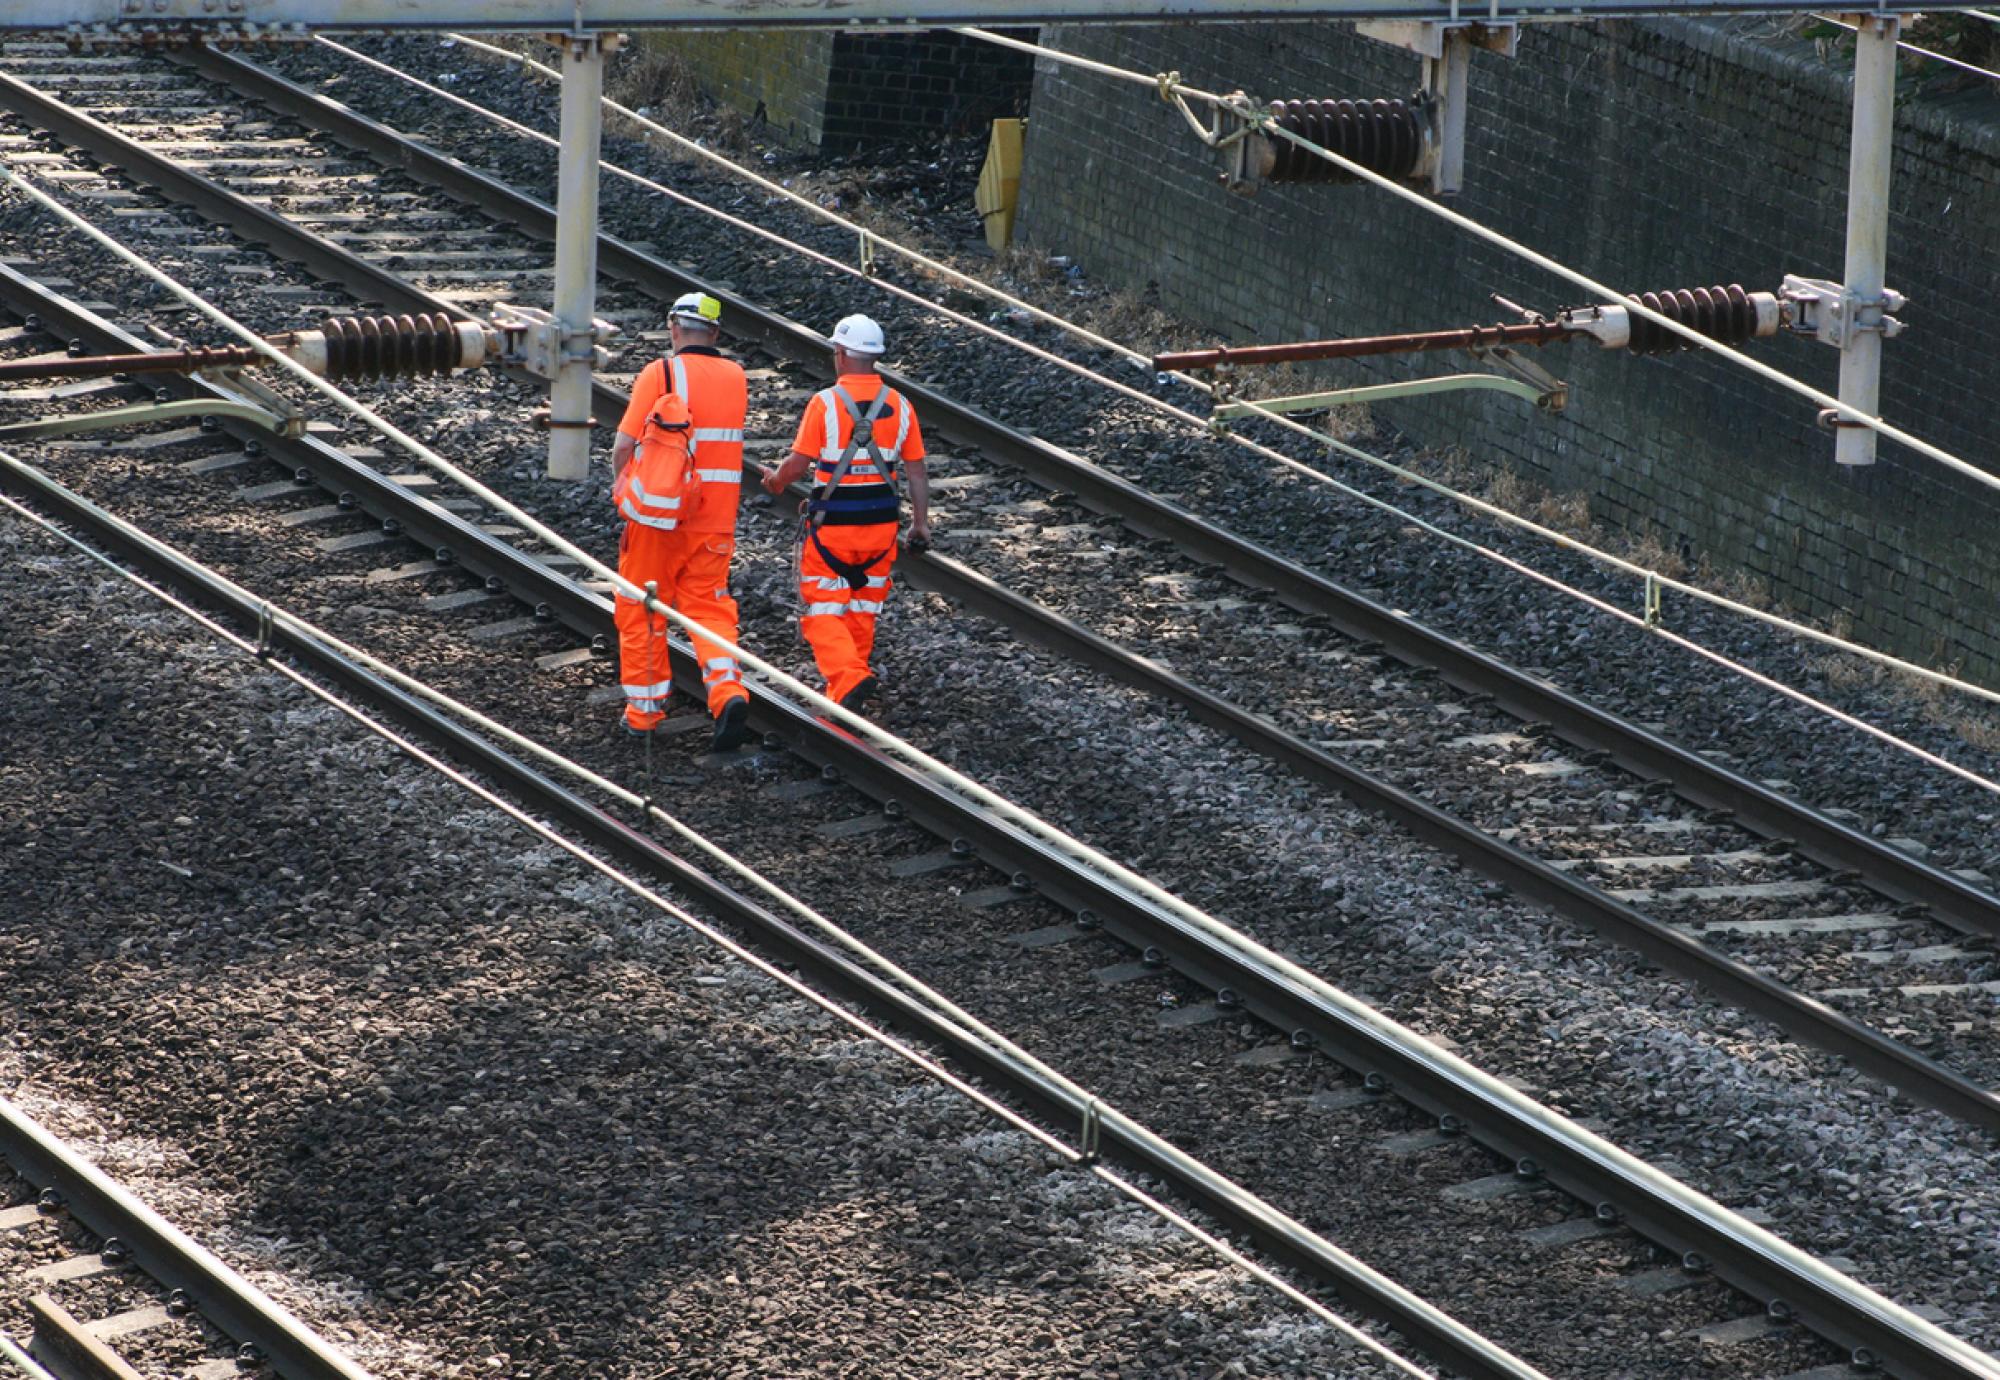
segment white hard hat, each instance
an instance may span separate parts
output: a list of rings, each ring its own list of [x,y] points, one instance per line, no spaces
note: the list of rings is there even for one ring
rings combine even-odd
[[[884,334],[879,324],[866,315],[856,314],[843,318],[836,326],[831,336],[832,343],[838,348],[857,355],[880,355],[886,351]]]
[[[710,327],[718,327],[722,307],[720,301],[711,295],[700,292],[691,292],[678,297],[670,310],[670,317],[680,319],[691,324]]]

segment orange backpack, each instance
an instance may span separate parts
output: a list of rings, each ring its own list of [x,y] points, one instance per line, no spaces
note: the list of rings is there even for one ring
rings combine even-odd
[[[675,392],[664,392],[644,423],[636,450],[614,485],[613,499],[620,513],[628,520],[659,529],[672,531],[699,501],[701,481],[694,464],[691,416],[684,401]]]

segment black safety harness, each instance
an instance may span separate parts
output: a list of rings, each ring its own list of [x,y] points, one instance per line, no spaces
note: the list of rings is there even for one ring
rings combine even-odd
[[[893,535],[890,546],[860,562],[850,562],[830,552],[820,538],[819,529],[830,513],[841,512],[844,501],[836,496],[859,454],[865,451],[894,498],[887,520],[893,522],[900,518],[901,492],[895,468],[874,441],[874,424],[886,414],[890,391],[885,385],[865,410],[840,385],[828,390],[845,411],[853,424],[850,438],[829,477],[823,484],[817,484],[802,508],[802,542],[809,541],[831,570],[856,592],[866,587],[869,569],[896,548]],[[866,508],[889,507],[871,499],[859,503]]]

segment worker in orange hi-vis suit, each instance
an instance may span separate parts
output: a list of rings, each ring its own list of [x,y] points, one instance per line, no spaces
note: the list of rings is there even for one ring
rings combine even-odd
[[[652,582],[660,600],[732,645],[738,641],[738,607],[726,588],[739,504],[747,386],[744,370],[718,352],[720,302],[707,294],[689,293],[676,301],[668,316],[673,355],[649,364],[636,381],[613,450],[614,500],[660,400],[670,392],[685,403],[692,425],[686,496],[619,504],[627,522],[620,545],[619,574],[642,588]],[[626,731],[646,734],[662,721],[671,692],[667,619],[619,593],[615,601]],[[732,751],[748,739],[748,699],[736,658],[725,648],[697,634],[691,639],[702,667],[709,711],[715,722],[712,750]]]
[[[809,401],[791,454],[777,470],[765,472],[764,485],[774,495],[811,470],[814,482],[801,530],[800,575],[804,609],[800,626],[827,684],[826,695],[850,710],[858,710],[879,688],[871,663],[877,618],[890,591],[901,511],[898,470],[907,474],[911,507],[910,550],[928,549],[930,536],[926,454],[918,421],[908,402],[877,375],[876,365],[886,346],[881,326],[866,316],[853,315],[840,320],[831,338],[838,382]]]

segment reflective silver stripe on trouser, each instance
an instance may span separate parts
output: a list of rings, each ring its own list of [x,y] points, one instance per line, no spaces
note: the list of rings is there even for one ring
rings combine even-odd
[[[695,439],[701,441],[726,442],[741,442],[744,438],[743,428],[707,427],[695,427],[692,434]]]
[[[629,703],[643,713],[663,713],[668,705],[672,687],[671,680],[649,685],[639,685],[625,684],[621,687]]]
[[[844,602],[819,602],[809,603],[804,610],[804,616],[808,617],[817,616],[837,616],[845,613],[848,609],[848,603]]]
[[[704,483],[709,483],[740,486],[742,473],[739,469],[697,469],[696,473]]]
[[[819,590],[837,594],[850,588],[845,579],[839,576],[815,576],[802,579],[801,584],[812,584]],[[872,588],[879,588],[887,585],[890,579],[889,575],[867,575],[866,586]]]
[[[704,663],[704,682],[711,686],[723,683],[740,682],[741,678],[739,665],[735,657],[723,656],[710,659]]]

